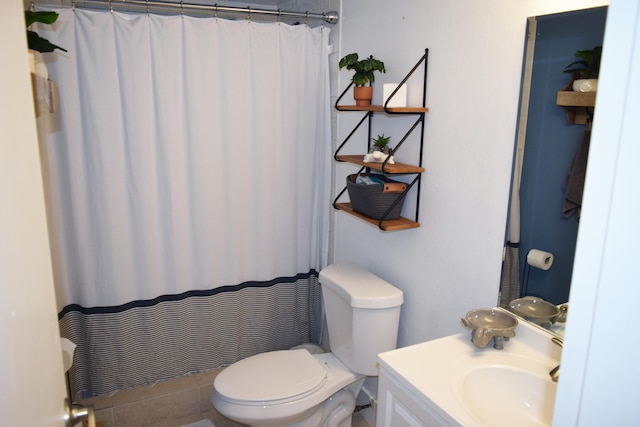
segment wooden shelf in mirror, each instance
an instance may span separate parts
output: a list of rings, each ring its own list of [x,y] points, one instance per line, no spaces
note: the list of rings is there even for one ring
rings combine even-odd
[[[564,110],[566,117],[568,123],[575,124],[586,124],[588,119],[590,119],[593,115],[593,107],[595,106],[596,92],[585,93],[570,91],[558,91],[556,103]],[[590,107],[591,111],[586,110]]]
[[[595,104],[597,92],[581,92],[573,91],[572,89],[574,78],[572,78],[566,86],[560,91],[557,94],[556,104],[562,108],[565,112],[567,122],[573,124],[586,124],[588,119],[592,118],[593,114],[593,108]],[[591,107],[591,111],[586,110]]]
[[[557,95],[557,105],[562,106],[572,106],[593,107],[595,106],[596,92],[586,92],[564,91],[559,91]]]
[[[400,218],[392,220],[386,220],[382,222],[381,227],[383,231],[397,231],[407,229],[417,228],[420,227],[420,223],[408,219],[401,216]],[[336,203],[335,208],[365,221],[375,226],[379,226],[379,220],[367,216],[353,210],[351,204],[352,203]]]
[[[424,172],[424,168],[407,164],[397,162],[393,164],[387,164],[384,169],[384,173],[395,174],[403,174],[420,173]],[[336,160],[367,167],[378,171],[382,171],[382,163],[365,162],[363,161],[364,155],[337,155]]]

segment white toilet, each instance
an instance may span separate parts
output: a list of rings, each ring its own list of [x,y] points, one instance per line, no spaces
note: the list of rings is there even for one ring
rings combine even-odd
[[[307,427],[351,427],[351,414],[355,407],[355,399],[366,376],[377,376],[377,354],[394,349],[396,345],[400,310],[403,299],[403,292],[369,272],[353,264],[341,263],[331,265],[322,270],[319,275],[330,341],[331,353],[313,354],[304,349],[285,350],[263,353],[242,360],[223,370],[216,378],[214,384],[213,405],[223,415],[237,422],[257,427],[282,427],[286,426]]]

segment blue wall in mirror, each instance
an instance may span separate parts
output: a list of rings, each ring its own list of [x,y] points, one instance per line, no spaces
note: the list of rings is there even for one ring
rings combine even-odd
[[[556,105],[557,92],[569,82],[571,76],[564,72],[565,67],[576,60],[574,52],[602,45],[607,11],[606,7],[538,17],[524,158],[520,191],[521,207],[520,271],[522,294],[540,297],[557,305],[568,301],[575,248],[579,222],[574,214],[567,219],[562,212],[565,193],[564,182],[585,131],[585,125],[568,123],[563,109]],[[527,252],[533,248],[551,252],[554,256],[554,262],[551,268],[545,271],[526,265]]]

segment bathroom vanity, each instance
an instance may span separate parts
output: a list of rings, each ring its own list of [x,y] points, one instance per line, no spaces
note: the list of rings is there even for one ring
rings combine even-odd
[[[522,427],[551,425],[557,383],[552,381],[549,372],[559,365],[561,350],[560,346],[551,339],[555,336],[544,329],[526,322],[519,322],[515,337],[505,341],[503,350],[496,350],[491,343],[484,348],[478,348],[472,343],[469,331],[380,354],[378,360],[380,369],[379,378],[377,417],[377,427],[430,426],[517,426]]]

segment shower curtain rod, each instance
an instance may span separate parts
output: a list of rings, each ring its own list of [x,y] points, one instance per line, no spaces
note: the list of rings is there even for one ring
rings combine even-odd
[[[80,0],[76,1],[72,1],[72,7],[89,8],[103,8],[110,9],[143,11],[149,12],[153,9],[164,11],[179,11],[180,13],[191,12],[204,12],[213,13],[214,17],[219,13],[246,13],[249,20],[252,15],[267,15],[280,18],[302,18],[306,20],[313,19],[319,19],[330,24],[337,24],[339,17],[338,12],[334,11],[318,13],[288,11],[247,7],[228,6],[215,4],[211,5],[188,3],[182,1],[178,2],[168,2],[153,0],[149,1],[145,0]]]

